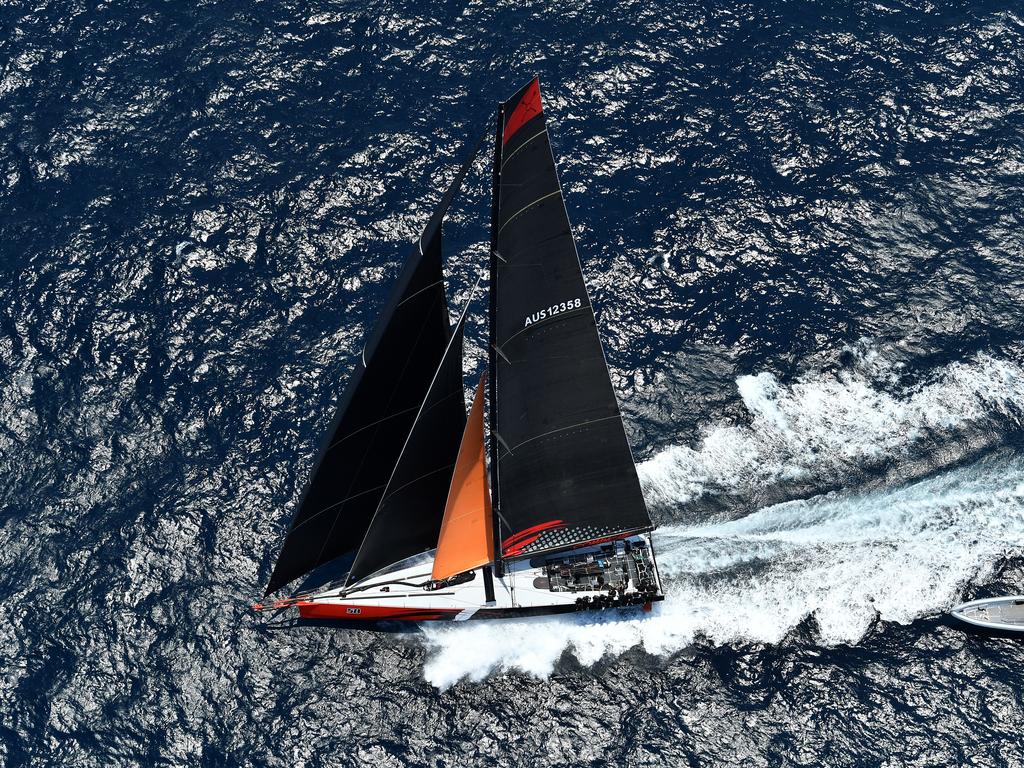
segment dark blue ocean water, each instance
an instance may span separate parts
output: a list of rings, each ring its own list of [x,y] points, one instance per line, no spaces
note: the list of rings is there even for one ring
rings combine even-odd
[[[940,618],[953,603],[980,594],[1024,591],[1024,319],[1024,12],[1019,4],[987,2],[551,3],[11,2],[0,8],[0,759],[3,766],[385,765],[1024,766],[1024,644],[963,633]],[[493,105],[539,73],[567,203],[653,515],[669,599],[652,614],[438,627],[406,634],[290,627],[252,612],[351,364],[409,246],[469,142],[484,129]],[[485,251],[489,180],[482,168],[446,229],[452,305],[464,300]],[[467,375],[477,368],[483,325],[471,325]]]

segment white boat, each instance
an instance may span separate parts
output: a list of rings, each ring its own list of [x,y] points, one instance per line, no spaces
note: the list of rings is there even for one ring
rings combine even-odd
[[[350,587],[343,587],[293,599],[301,617],[309,619],[378,620],[452,620],[457,621],[531,616],[643,604],[649,611],[652,600],[660,599],[661,591],[648,536],[637,536],[605,544],[547,556],[509,562],[502,575],[493,579],[494,599],[488,599],[483,568],[475,569],[446,580],[432,580],[432,557],[362,581]]]
[[[446,300],[441,231],[445,217],[484,139],[475,144],[420,236],[356,364],[270,576],[265,596],[340,562],[351,563],[342,581],[324,583],[254,608],[296,608],[304,619],[427,620],[496,618],[650,604],[664,598],[651,537],[652,526],[614,392],[556,172],[537,79],[499,106],[494,126],[488,300],[489,356],[468,415],[464,403],[462,334],[472,296],[452,326]]]
[[[980,599],[964,603],[955,607],[950,611],[950,615],[959,620],[974,626],[994,630],[1020,633],[1024,634],[1024,595]]]

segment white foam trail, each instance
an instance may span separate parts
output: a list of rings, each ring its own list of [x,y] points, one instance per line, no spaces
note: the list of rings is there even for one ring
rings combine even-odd
[[[903,488],[862,494],[834,494],[771,506],[739,520],[704,526],[671,526],[659,530],[659,564],[668,587],[666,600],[649,615],[605,614],[429,627],[424,635],[433,653],[424,670],[428,681],[443,689],[465,677],[478,681],[492,672],[516,669],[538,676],[549,675],[562,653],[569,650],[584,665],[638,645],[655,654],[670,653],[690,645],[699,634],[717,644],[736,641],[777,643],[806,617],[814,615],[824,644],[858,641],[875,618],[902,623],[949,608],[967,582],[984,577],[1002,555],[1024,548],[1024,458],[1013,456],[987,460]]]
[[[802,378],[784,387],[769,372],[737,379],[738,390],[750,417],[748,425],[719,424],[707,429],[698,450],[685,446],[671,446],[640,466],[641,480],[650,505],[677,506],[709,494],[722,492],[748,494],[783,483],[800,482],[824,488],[846,485],[853,476],[914,454],[930,439],[968,430],[993,427],[992,432],[1001,433],[1010,425],[1019,425],[1024,411],[1024,371],[1018,365],[983,354],[947,366],[908,391],[895,393],[887,387],[898,372],[875,352],[862,353],[856,370]]]
[[[984,577],[1005,551],[1024,547],[1024,457],[991,458],[902,488],[859,493],[844,492],[770,506],[736,521],[660,528],[656,540],[668,598],[648,616],[614,612],[528,620],[429,626],[423,635],[432,652],[425,667],[426,678],[441,689],[467,677],[476,681],[494,672],[514,669],[545,677],[566,650],[586,665],[638,645],[658,655],[685,648],[701,635],[716,643],[739,641],[776,643],[810,614],[815,616],[823,643],[857,642],[878,614],[883,620],[905,622],[949,607],[967,581]],[[738,388],[751,415],[750,424],[711,427],[698,450],[674,446],[640,467],[649,501],[676,506],[708,493],[756,492],[759,487],[794,480],[842,483],[852,473],[910,455],[926,439],[956,438],[970,428],[991,428],[996,434],[1017,423],[1024,408],[1024,377],[1018,366],[983,355],[943,368],[928,380],[899,395],[879,385],[893,371],[871,353],[853,373],[807,377],[785,388],[768,373],[739,379]]]

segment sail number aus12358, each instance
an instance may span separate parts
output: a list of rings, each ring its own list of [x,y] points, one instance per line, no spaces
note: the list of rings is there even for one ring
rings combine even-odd
[[[542,320],[555,315],[573,310],[578,309],[582,306],[582,300],[578,298],[554,304],[549,307],[533,313],[525,318],[524,328]]]

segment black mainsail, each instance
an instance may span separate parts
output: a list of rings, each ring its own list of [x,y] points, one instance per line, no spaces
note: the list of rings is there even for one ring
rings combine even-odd
[[[288,532],[266,590],[266,595],[361,545],[449,343],[451,332],[442,268],[442,222],[479,149],[479,140],[442,198],[403,269],[389,301],[366,344],[339,405],[336,416]],[[452,434],[461,435],[462,423],[451,425]]]
[[[501,555],[511,557],[562,548],[652,528],[617,405],[559,185],[541,103],[539,84],[536,78],[500,107],[502,118],[498,203],[494,223],[491,292],[493,326],[492,391],[495,414],[492,436],[497,456],[496,497]]]

